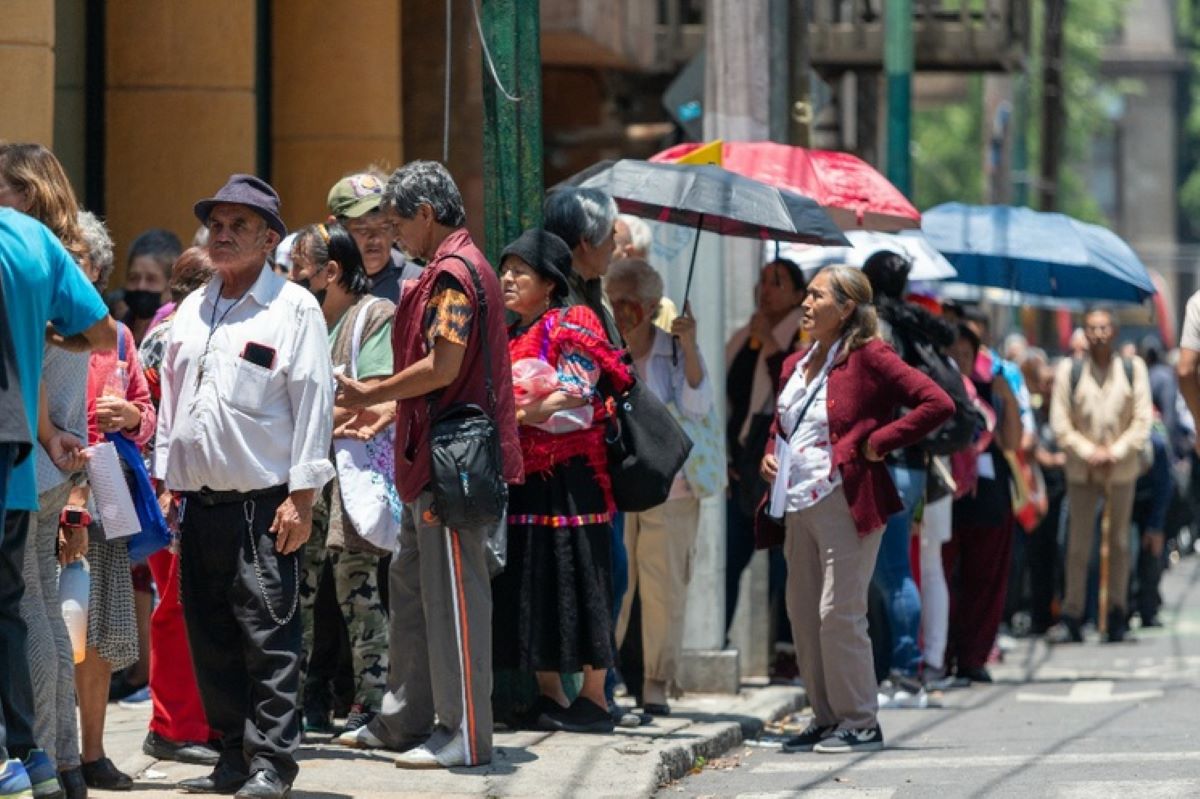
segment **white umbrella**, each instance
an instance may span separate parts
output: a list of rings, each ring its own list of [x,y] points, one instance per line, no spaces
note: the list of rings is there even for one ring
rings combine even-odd
[[[957,277],[957,272],[950,262],[934,248],[920,231],[910,230],[897,233],[852,230],[844,232],[853,247],[821,246],[786,243],[780,245],[780,256],[794,260],[809,275],[823,267],[834,264],[845,264],[860,268],[872,254],[885,250],[895,252],[909,259],[913,264],[908,278],[913,281],[928,281],[949,280]]]

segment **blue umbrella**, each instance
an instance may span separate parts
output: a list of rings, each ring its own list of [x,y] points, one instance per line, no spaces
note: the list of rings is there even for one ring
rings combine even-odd
[[[1143,263],[1121,238],[1101,226],[1084,223],[1060,213],[1037,212],[1024,207],[968,205],[948,202],[931,209],[922,215],[922,229],[931,244],[946,256],[959,273],[956,281],[973,285],[997,287],[1024,294],[1068,299],[1101,300],[1138,303],[1157,292]]]

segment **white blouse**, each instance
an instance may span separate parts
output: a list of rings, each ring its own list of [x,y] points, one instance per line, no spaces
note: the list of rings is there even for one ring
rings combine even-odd
[[[805,369],[815,350],[811,350],[798,364],[779,396],[777,407],[783,432],[792,431],[788,441],[790,453],[786,511],[792,512],[811,507],[834,491],[841,482],[840,472],[833,468],[833,452],[827,412],[827,376],[840,348],[840,340],[831,349],[822,368],[811,385],[806,380]],[[816,393],[802,420],[797,425],[797,420],[808,399],[810,390]]]

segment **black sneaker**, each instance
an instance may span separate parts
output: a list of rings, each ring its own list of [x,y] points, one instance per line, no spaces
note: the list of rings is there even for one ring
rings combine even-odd
[[[611,733],[615,729],[613,719],[607,709],[596,704],[590,700],[580,696],[567,708],[542,714],[538,720],[538,728],[542,730],[584,733]]]
[[[786,738],[782,745],[782,752],[808,752],[813,750],[815,745],[835,733],[837,725],[819,725],[813,722],[803,731],[797,735]]]
[[[351,732],[369,723],[376,717],[376,712],[366,709],[364,705],[357,703],[351,706],[350,712],[341,732]]]
[[[815,744],[812,751],[823,754],[845,754],[850,753],[882,750],[884,746],[884,739],[879,725],[874,727],[856,730],[846,729],[841,730]]]

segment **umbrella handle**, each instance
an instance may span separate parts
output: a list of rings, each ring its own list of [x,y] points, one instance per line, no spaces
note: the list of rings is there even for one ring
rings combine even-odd
[[[703,231],[704,214],[700,213],[698,219],[696,232],[691,253],[683,300],[679,308],[681,314],[687,306],[690,296],[690,289],[692,282],[700,238]],[[677,337],[672,337],[672,366],[678,366]]]

